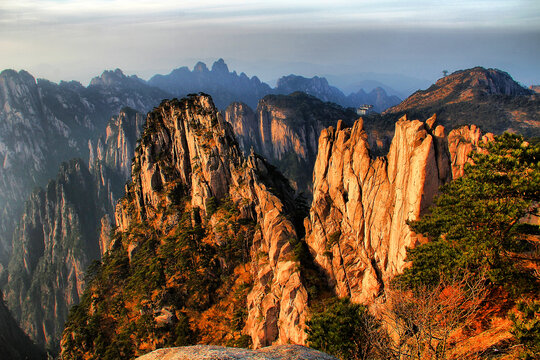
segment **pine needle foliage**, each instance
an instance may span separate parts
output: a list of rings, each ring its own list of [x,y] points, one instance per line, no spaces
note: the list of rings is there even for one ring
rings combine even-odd
[[[472,157],[474,163],[466,166],[464,176],[453,181],[443,187],[430,212],[419,220],[410,223],[412,230],[427,236],[432,241],[408,251],[408,260],[413,264],[397,279],[401,283],[413,287],[421,285],[434,285],[445,279],[450,279],[461,273],[486,274],[492,283],[522,289],[533,284],[532,278],[525,269],[519,267],[516,259],[520,254],[531,251],[535,244],[529,241],[529,233],[538,233],[538,226],[523,224],[523,220],[528,216],[538,214],[538,205],[540,197],[540,145],[527,143],[521,136],[505,133],[484,146],[487,151],[483,153],[475,153]]]

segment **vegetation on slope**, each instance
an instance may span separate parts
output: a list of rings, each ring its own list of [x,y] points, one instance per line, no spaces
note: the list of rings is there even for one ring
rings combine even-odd
[[[89,284],[80,304],[72,309],[67,323],[62,345],[64,359],[128,359],[160,347],[207,343],[235,346],[249,346],[249,340],[242,332],[246,315],[245,306],[247,293],[250,287],[248,258],[247,254],[251,243],[255,224],[250,221],[238,221],[238,209],[232,202],[225,200],[218,203],[210,220],[212,226],[203,225],[198,211],[181,198],[179,203],[162,210],[163,218],[134,222],[130,230],[124,233],[118,231],[113,235],[115,246],[105,257],[102,262],[95,262],[88,272]],[[175,222],[164,221],[165,216],[173,214]],[[139,244],[130,251],[129,244]]]
[[[345,359],[437,359],[473,357],[492,358],[489,351],[476,353],[469,339],[488,329],[496,321],[504,321],[502,342],[495,343],[499,353],[531,359],[537,359],[540,335],[539,310],[539,227],[529,222],[530,216],[538,216],[538,203],[540,188],[540,145],[527,143],[521,136],[504,134],[487,146],[488,153],[473,155],[474,165],[468,165],[464,176],[444,186],[429,214],[409,225],[432,240],[408,251],[410,265],[385,293],[385,303],[372,309],[381,321],[381,327],[358,306],[342,301],[314,312],[309,323],[308,340],[310,345]],[[359,345],[367,343],[372,344],[369,352]]]

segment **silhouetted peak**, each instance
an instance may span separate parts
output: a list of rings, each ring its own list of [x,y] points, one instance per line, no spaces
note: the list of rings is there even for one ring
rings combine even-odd
[[[35,83],[36,82],[34,77],[28,72],[24,70],[17,71],[12,69],[5,69],[7,70],[3,70],[0,74],[0,79],[10,79],[8,78],[16,79],[20,81]]]
[[[228,67],[222,58],[221,58],[215,62],[214,63],[212,66],[212,72],[221,73],[229,73],[229,71]]]
[[[199,61],[195,66],[193,72],[207,72],[209,71],[205,63]]]
[[[108,86],[116,84],[126,79],[126,77],[120,68],[113,70],[105,70],[99,77],[95,77],[91,80],[90,85],[97,85]]]

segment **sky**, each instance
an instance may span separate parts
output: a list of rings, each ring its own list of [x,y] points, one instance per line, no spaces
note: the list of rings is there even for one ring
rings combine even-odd
[[[381,78],[380,74],[393,75],[397,78],[433,82],[442,75],[442,70],[453,71],[478,66],[499,68],[509,73],[524,85],[540,84],[540,0],[452,0],[440,1],[418,0],[308,0],[276,0],[270,1],[248,0],[202,0],[198,1],[148,0],[0,0],[0,69],[25,69],[35,76],[53,80],[77,80],[85,84],[106,69],[120,68],[127,74],[135,74],[146,79],[157,73],[165,74],[180,66],[192,66],[200,60],[210,63],[223,57],[231,69],[272,82],[280,76],[294,73],[306,76],[327,75],[340,79]]]

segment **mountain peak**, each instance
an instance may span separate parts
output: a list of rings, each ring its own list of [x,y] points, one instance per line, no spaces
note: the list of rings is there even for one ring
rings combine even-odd
[[[95,77],[91,80],[90,85],[100,86],[110,86],[118,83],[123,81],[128,78],[124,74],[121,69],[118,68],[114,70],[105,70],[99,77]]]
[[[486,94],[487,95],[508,95],[512,96],[521,95],[527,95],[531,94],[531,91],[522,86],[513,79],[508,73],[501,70],[492,68],[486,69],[482,67],[475,67],[473,68],[464,70],[460,70],[438,80],[435,85],[441,87],[450,85],[451,86],[457,82],[468,85],[466,90],[471,90]]]
[[[223,73],[227,74],[229,71],[228,67],[225,62],[222,58],[219,58],[212,66],[212,72]]]
[[[416,117],[426,117],[437,112],[442,125],[453,128],[469,124],[473,121],[483,130],[499,134],[505,131],[519,132],[528,136],[538,136],[538,105],[539,99],[533,96],[534,92],[520,85],[507,73],[498,69],[475,67],[470,69],[457,71],[440,79],[426,90],[419,90],[398,105],[387,110],[384,114],[395,118],[405,114]],[[474,120],[470,115],[474,113]]]
[[[209,71],[205,63],[200,61],[195,65],[193,72],[207,72]]]

